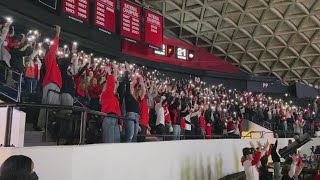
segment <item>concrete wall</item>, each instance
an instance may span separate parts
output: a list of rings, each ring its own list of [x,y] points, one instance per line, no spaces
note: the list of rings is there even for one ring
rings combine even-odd
[[[14,109],[13,112],[12,119],[11,138],[11,144],[15,146],[16,147],[23,147],[24,145],[24,139],[25,127],[26,115],[24,112]],[[7,122],[7,109],[9,108],[0,108],[0,145],[3,144],[4,144],[5,135],[5,131]]]

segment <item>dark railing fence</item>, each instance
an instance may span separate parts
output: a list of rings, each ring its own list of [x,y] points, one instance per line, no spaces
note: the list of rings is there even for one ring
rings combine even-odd
[[[22,103],[16,102],[18,103],[0,103],[0,108],[8,108],[7,110],[5,134],[4,146],[7,147],[13,146],[11,144],[11,131],[12,125],[13,109],[15,108],[23,110],[27,108],[38,109],[47,109],[46,113],[45,126],[45,137],[47,142],[48,132],[48,128],[49,112],[58,112],[62,110],[66,111],[71,111],[72,113],[77,112],[81,114],[80,118],[72,119],[73,123],[80,120],[79,131],[73,130],[79,133],[79,138],[78,145],[85,144],[86,131],[88,119],[88,116],[91,115],[105,118],[106,117],[110,117],[124,120],[125,121],[134,121],[132,122],[137,123],[136,121],[122,117],[114,115],[107,114],[102,112],[92,110],[88,108],[84,107],[75,106],[55,105],[42,104],[26,103]],[[255,131],[251,131],[246,134],[242,136],[218,135],[213,135],[208,138],[213,139],[242,138],[252,138],[252,134],[259,134],[260,139],[265,137],[263,136],[269,133],[273,133],[275,132]],[[152,135],[146,135],[146,138],[152,138],[157,137],[159,142],[160,141],[173,140],[173,138],[178,136],[172,135],[164,135],[154,134]],[[209,137],[200,135],[180,135],[179,140],[190,139],[204,139]],[[281,132],[284,136],[284,138],[293,137],[294,133],[292,132]],[[142,135],[138,135],[132,139],[134,139]],[[267,126],[271,126],[271,124],[266,124]],[[137,130],[134,128],[135,132]],[[137,134],[136,132],[133,134]]]
[[[26,103],[0,103],[0,107],[4,108],[4,107],[8,108],[7,111],[6,125],[4,146],[7,147],[13,146],[11,144],[11,136],[12,120],[13,108],[32,108],[36,109],[59,110],[70,110],[74,112],[79,112],[81,113],[80,128],[79,145],[84,144],[85,144],[85,137],[86,123],[88,119],[88,114],[104,117],[110,117],[124,120],[125,121],[132,121],[136,123],[134,120],[114,115],[112,115],[88,109],[89,108],[75,106],[53,105],[40,104]],[[47,137],[48,130],[47,128],[48,124],[49,111],[45,111],[47,112],[46,121],[45,136]]]

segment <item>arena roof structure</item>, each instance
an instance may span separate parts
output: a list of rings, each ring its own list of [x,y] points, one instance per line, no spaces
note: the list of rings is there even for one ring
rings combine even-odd
[[[186,42],[204,48],[215,55],[233,63],[244,71],[250,74],[256,74],[276,76],[286,85],[293,81],[300,81],[315,87],[320,87],[320,1],[316,0],[145,0],[144,3],[161,12],[165,18],[164,27],[166,33],[173,35]]]

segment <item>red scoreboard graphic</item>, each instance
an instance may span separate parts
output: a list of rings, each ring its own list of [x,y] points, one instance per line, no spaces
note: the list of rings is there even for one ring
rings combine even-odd
[[[163,45],[163,17],[160,15],[151,11],[146,9],[145,12],[145,42],[149,47],[157,49],[161,49]]]
[[[125,0],[122,0],[121,3],[121,35],[127,40],[135,43],[141,40],[141,7],[133,3],[129,2]]]
[[[89,0],[64,0],[63,3],[63,9],[65,13],[69,15],[69,19],[70,18],[76,21],[83,23],[84,21],[87,22],[89,21]]]
[[[94,20],[94,24],[100,28],[98,29],[109,34],[111,33],[115,33],[116,29],[116,23],[115,25],[116,17],[116,0],[95,0],[95,5]]]

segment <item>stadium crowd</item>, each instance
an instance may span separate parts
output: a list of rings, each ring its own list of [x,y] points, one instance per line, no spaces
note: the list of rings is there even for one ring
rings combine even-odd
[[[177,140],[183,137],[194,138],[211,138],[213,134],[241,137],[243,119],[259,122],[266,121],[272,124],[273,130],[290,131],[292,128],[295,134],[302,134],[307,131],[304,124],[309,124],[308,129],[318,128],[315,122],[320,104],[316,103],[304,108],[293,105],[292,101],[287,102],[264,95],[232,89],[228,89],[221,84],[208,84],[195,77],[187,79],[175,79],[175,77],[167,77],[158,70],[150,70],[143,66],[96,57],[79,49],[78,45],[75,41],[70,45],[61,45],[60,40],[61,26],[55,26],[56,34],[52,39],[44,38],[44,34],[36,30],[30,30],[16,35],[11,18],[3,18],[0,22],[1,40],[0,38],[1,49],[0,53],[1,61],[0,81],[7,84],[8,74],[7,67],[24,74],[24,96],[30,96],[42,92],[42,104],[49,104],[73,105],[76,100],[88,108],[112,115],[102,120],[102,141],[106,143],[113,143],[120,142],[120,133],[124,134],[124,142],[136,141],[135,136],[139,132],[138,141],[144,141],[147,134],[154,133],[161,136],[171,135],[173,140]],[[46,110],[41,108],[38,119],[34,124],[35,129],[40,131],[45,129]],[[72,125],[67,124],[63,126],[67,132],[72,130]],[[116,116],[122,116],[131,121],[116,118]],[[18,79],[12,73],[12,79]]]

